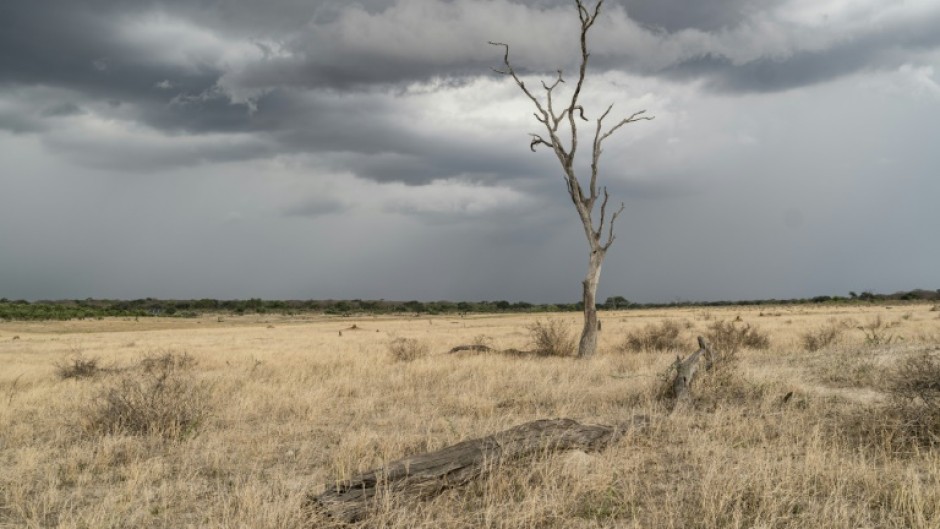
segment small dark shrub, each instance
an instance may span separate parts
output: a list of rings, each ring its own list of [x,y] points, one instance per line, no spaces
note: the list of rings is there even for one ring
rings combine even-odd
[[[530,347],[535,354],[541,356],[570,356],[574,354],[576,347],[575,339],[562,320],[550,320],[544,321],[539,320],[527,326],[530,336]]]
[[[56,373],[60,379],[68,379],[72,378],[77,379],[94,377],[103,370],[99,365],[99,359],[92,357],[86,357],[79,353],[71,356],[63,362],[56,364]]]
[[[875,319],[865,325],[856,327],[864,333],[866,345],[886,345],[891,343],[897,338],[886,331],[893,326],[884,322],[879,314]]]
[[[396,338],[389,343],[388,347],[389,351],[397,361],[406,362],[412,361],[429,355],[429,347],[426,343],[416,339],[410,338]]]
[[[194,358],[185,352],[181,353],[176,353],[172,351],[164,351],[160,352],[150,353],[142,357],[138,364],[138,368],[147,373],[161,372],[162,373],[177,370],[188,370],[195,366],[196,362]]]
[[[891,375],[888,391],[892,398],[889,415],[896,419],[901,440],[915,445],[940,446],[940,358],[925,351],[902,361]]]
[[[84,425],[87,432],[102,434],[154,435],[168,439],[181,439],[193,434],[208,414],[209,387],[205,383],[195,379],[188,369],[195,363],[189,355],[169,352],[145,357],[135,366],[123,372],[122,376],[102,390],[88,414]]]
[[[737,325],[733,322],[717,321],[709,325],[706,338],[717,354],[726,355],[733,355],[741,348],[764,349],[769,348],[770,342],[767,334],[749,324]]]
[[[801,341],[804,347],[807,351],[814,352],[835,343],[842,334],[843,328],[836,324],[831,324],[824,327],[804,333],[801,337]]]
[[[680,340],[681,329],[679,323],[667,319],[659,324],[648,324],[643,329],[629,333],[620,348],[623,351],[630,351],[634,352],[647,351],[663,351],[680,349],[685,345]]]

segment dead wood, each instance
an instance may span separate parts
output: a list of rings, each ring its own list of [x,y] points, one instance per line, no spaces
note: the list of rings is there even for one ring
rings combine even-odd
[[[684,360],[678,356],[674,367],[676,371],[676,375],[671,384],[671,392],[667,395],[677,401],[686,400],[690,393],[690,388],[696,379],[696,375],[699,373],[700,367],[704,367],[706,371],[712,368],[716,359],[714,354],[702,336],[698,336],[699,349]]]
[[[306,505],[312,511],[321,513],[334,520],[350,523],[366,517],[378,494],[392,493],[415,497],[426,497],[435,495],[446,489],[463,485],[487,475],[506,463],[533,455],[576,449],[584,451],[600,450],[621,438],[628,430],[648,423],[648,417],[638,416],[628,423],[614,426],[602,425],[585,425],[569,419],[539,420],[523,424],[489,436],[465,441],[434,452],[421,454],[394,461],[383,467],[359,475],[345,481],[327,486],[324,492],[307,496]]]
[[[495,350],[488,346],[481,344],[470,344],[468,345],[459,345],[452,348],[447,352],[450,354],[467,351],[476,352],[491,352]]]
[[[448,351],[447,354],[453,354],[465,352],[481,352],[502,354],[512,356],[537,356],[535,351],[520,350],[515,348],[501,349],[493,348],[485,345],[475,344],[470,345],[460,345],[453,348]]]

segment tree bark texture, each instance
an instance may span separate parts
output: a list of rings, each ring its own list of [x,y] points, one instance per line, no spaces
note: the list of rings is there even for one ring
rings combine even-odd
[[[707,371],[713,367],[715,360],[715,356],[702,336],[698,336],[699,349],[684,360],[678,357],[675,365],[676,371],[676,376],[672,384],[672,395],[677,402],[687,399],[689,395],[691,387],[701,366]]]
[[[597,342],[600,329],[598,324],[596,304],[596,294],[599,282],[601,270],[606,251],[599,248],[592,251],[589,263],[589,268],[585,278],[582,283],[583,289],[583,298],[584,324],[579,344],[578,358],[589,358],[595,354],[597,347]]]
[[[327,486],[323,493],[307,496],[307,507],[334,520],[350,523],[360,520],[366,516],[380,494],[393,493],[416,497],[433,496],[448,488],[459,486],[487,475],[504,463],[539,454],[576,449],[587,451],[597,451],[618,440],[631,428],[647,424],[649,418],[639,415],[629,423],[615,426],[582,424],[570,419],[539,420],[523,424],[486,437],[464,441],[437,451],[417,455],[394,461],[383,467],[356,476],[347,481]]]

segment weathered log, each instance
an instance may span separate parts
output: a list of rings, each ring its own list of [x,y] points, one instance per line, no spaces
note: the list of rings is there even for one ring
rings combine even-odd
[[[676,374],[672,384],[672,397],[678,401],[686,399],[689,394],[690,388],[694,381],[699,370],[702,359],[704,358],[704,366],[705,370],[711,370],[716,358],[703,337],[699,336],[698,339],[699,349],[684,360],[678,356],[675,364]]]
[[[600,425],[585,425],[569,419],[539,420],[523,424],[489,436],[461,442],[434,452],[421,454],[394,461],[381,468],[364,473],[343,482],[327,486],[324,492],[307,496],[307,507],[338,521],[350,523],[361,520],[369,511],[379,493],[393,493],[416,497],[433,496],[448,488],[460,486],[486,475],[505,463],[532,455],[555,451],[573,450],[594,451],[601,449],[621,438],[628,429],[648,423],[648,418],[638,416],[628,423],[614,426]]]
[[[489,352],[494,351],[491,347],[481,344],[471,344],[469,345],[459,345],[452,348],[448,353],[452,354],[465,351],[480,352]]]

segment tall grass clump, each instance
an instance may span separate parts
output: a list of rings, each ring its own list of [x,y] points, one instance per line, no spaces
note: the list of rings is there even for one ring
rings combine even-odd
[[[901,441],[922,446],[940,447],[940,359],[926,350],[907,358],[899,364],[889,378],[888,392],[893,399],[888,415],[896,419]]]
[[[708,326],[705,338],[718,353],[725,355],[732,355],[742,348],[758,349],[762,350],[770,347],[770,340],[768,334],[749,324],[737,325],[733,322],[717,321]]]
[[[648,324],[642,329],[629,333],[619,348],[622,351],[638,352],[645,351],[666,351],[680,349],[685,345],[680,341],[681,328],[678,322],[666,320],[658,324]]]
[[[530,347],[537,356],[570,356],[574,354],[576,347],[576,339],[562,320],[538,320],[527,326],[530,336]]]
[[[90,378],[94,377],[104,370],[99,364],[99,359],[94,357],[86,357],[80,353],[74,354],[64,361],[56,364],[56,373],[59,378],[63,380],[70,379],[75,379]]]
[[[97,396],[94,404],[86,416],[85,430],[91,433],[104,434],[152,435],[168,439],[181,439],[193,434],[208,415],[209,386],[193,377],[190,369],[195,363],[194,359],[185,353],[164,352],[159,354],[145,356],[134,366],[125,370]]]
[[[836,323],[831,323],[823,327],[807,331],[801,335],[800,339],[804,349],[810,352],[814,352],[831,345],[839,339],[844,329]]]
[[[409,362],[429,355],[430,351],[428,344],[417,339],[411,338],[403,338],[399,337],[391,341],[388,345],[388,350],[395,360],[401,362]]]

